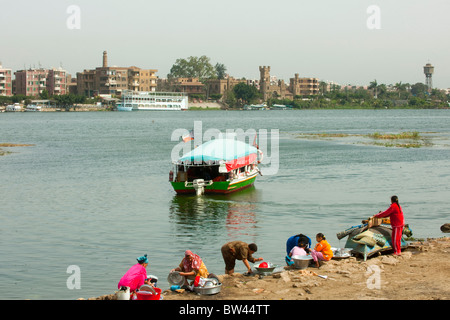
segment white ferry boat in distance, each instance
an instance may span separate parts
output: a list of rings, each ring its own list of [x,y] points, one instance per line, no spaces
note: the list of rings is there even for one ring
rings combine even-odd
[[[33,105],[28,105],[25,110],[25,112],[40,112],[42,110],[41,106]]]
[[[180,92],[170,92],[138,91],[126,90],[122,92],[122,101],[121,105],[124,107],[132,107],[133,111],[141,110],[150,111],[156,111],[160,110],[169,111],[173,111],[188,110],[188,98],[187,94]]]
[[[18,103],[13,104],[15,105],[8,105],[5,110],[7,112],[18,112],[22,111],[22,106]]]

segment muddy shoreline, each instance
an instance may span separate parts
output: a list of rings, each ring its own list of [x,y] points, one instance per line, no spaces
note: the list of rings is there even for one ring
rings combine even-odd
[[[397,257],[387,252],[366,260],[356,257],[328,261],[318,269],[312,267],[302,270],[285,267],[283,271],[271,275],[261,276],[257,274],[248,276],[238,273],[231,275],[219,275],[222,285],[220,293],[213,295],[199,295],[193,292],[174,292],[166,288],[161,288],[163,300],[217,301],[222,300],[450,300],[450,285],[448,281],[450,274],[450,237],[413,242],[403,251],[401,256]],[[116,300],[115,293],[98,297],[88,298],[88,300]]]

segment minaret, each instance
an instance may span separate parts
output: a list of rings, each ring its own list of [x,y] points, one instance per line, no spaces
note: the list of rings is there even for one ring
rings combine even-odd
[[[103,54],[103,68],[106,68],[108,66],[107,55],[107,51],[104,51]]]
[[[261,66],[259,67],[260,73],[260,91],[263,96],[263,100],[267,100],[268,94],[269,94],[270,84],[270,66]]]

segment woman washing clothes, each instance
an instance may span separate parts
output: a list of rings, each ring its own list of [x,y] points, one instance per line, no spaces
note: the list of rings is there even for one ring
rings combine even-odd
[[[129,287],[131,293],[136,292],[142,285],[147,284],[152,284],[148,281],[146,269],[148,265],[148,261],[147,254],[136,259],[138,263],[132,266],[124,275],[120,280],[118,284],[118,290],[122,287]]]
[[[207,269],[201,258],[196,254],[189,250],[185,250],[185,256],[182,260],[180,264],[177,268],[171,270],[171,272],[178,271],[181,276],[185,276],[185,285],[189,285],[187,280],[195,280],[196,277],[199,276],[203,278],[208,278],[209,274]]]

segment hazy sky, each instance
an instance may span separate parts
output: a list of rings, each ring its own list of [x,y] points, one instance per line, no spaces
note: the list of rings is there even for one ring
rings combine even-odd
[[[302,77],[314,77],[343,84],[367,85],[375,79],[380,83],[391,84],[402,81],[411,83],[424,82],[423,66],[428,62],[436,66],[432,85],[439,88],[450,88],[450,0],[323,0],[319,1],[287,0],[270,1],[264,0],[170,0],[162,1],[148,0],[110,1],[90,0],[28,0],[0,0],[0,60],[4,67],[16,70],[40,65],[46,68],[61,66],[74,76],[76,72],[101,66],[103,50],[108,51],[109,64],[126,67],[133,65],[143,68],[159,69],[157,76],[164,78],[177,58],[206,55],[211,58],[211,63],[222,62],[231,76],[259,79],[259,65],[271,65],[271,74],[287,81],[297,73]],[[79,29],[69,29],[66,23],[74,17],[66,9],[75,4],[80,10]],[[374,22],[379,17],[380,29],[370,29],[366,22]],[[381,10],[379,16],[366,10],[373,4]]]

